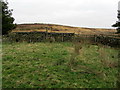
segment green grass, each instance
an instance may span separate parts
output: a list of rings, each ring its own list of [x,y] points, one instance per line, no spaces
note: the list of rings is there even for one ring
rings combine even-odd
[[[90,45],[90,47],[86,46],[88,45],[83,45],[81,50],[79,54],[74,56],[74,44],[66,42],[62,43],[10,43],[3,43],[3,49],[2,70],[3,80],[2,82],[3,88],[114,88],[116,87],[117,75],[117,68],[115,67],[110,67],[103,61],[108,61],[113,63],[118,61],[118,57],[117,59],[118,50],[113,48],[107,47],[103,47],[94,45]],[[69,64],[71,59],[74,59],[74,64],[73,62],[70,66]],[[102,55],[103,57],[100,56]]]

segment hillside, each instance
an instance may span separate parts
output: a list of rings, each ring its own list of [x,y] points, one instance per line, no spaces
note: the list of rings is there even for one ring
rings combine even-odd
[[[89,35],[87,34],[94,35],[104,34],[107,35],[115,35],[116,30],[114,29],[105,29],[91,28],[77,27],[66,26],[62,25],[50,24],[18,24],[17,28],[11,32],[22,32],[20,31],[25,32],[34,32],[32,31],[45,32],[47,28],[48,32],[63,33],[70,33],[81,34],[85,34]]]

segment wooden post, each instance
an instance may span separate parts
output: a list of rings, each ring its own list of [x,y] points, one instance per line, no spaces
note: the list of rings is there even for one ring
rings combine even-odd
[[[64,33],[62,33],[62,43],[64,40]]]
[[[51,30],[52,33],[52,27],[50,28]]]
[[[45,26],[46,30],[46,38],[45,36],[46,40],[48,36],[48,28],[46,27]]]

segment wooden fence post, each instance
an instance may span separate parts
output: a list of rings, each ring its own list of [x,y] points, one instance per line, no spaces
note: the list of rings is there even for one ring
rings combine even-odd
[[[46,27],[45,26],[46,30],[46,37],[45,37],[47,40],[48,36],[48,28]]]

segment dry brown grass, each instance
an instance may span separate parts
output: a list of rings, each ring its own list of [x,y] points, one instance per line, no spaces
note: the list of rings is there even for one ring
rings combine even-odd
[[[108,46],[103,46],[103,47],[98,49],[99,55],[100,60],[101,58],[101,62],[103,66],[113,68],[118,66],[118,62],[114,61],[111,61],[109,57],[107,52],[105,51],[105,47],[106,47]],[[99,44],[99,47],[103,45]]]
[[[21,24],[23,25],[18,25],[16,29],[11,32],[22,32],[20,31],[25,32],[29,32],[36,31],[45,32],[47,27],[48,31],[48,32],[63,33],[70,33],[81,34],[85,35],[83,34],[87,35],[90,34],[88,35],[93,35],[98,34],[96,35],[101,34],[107,34],[105,35],[109,34],[107,35],[113,34],[113,36],[116,31],[117,30],[112,29],[103,29],[89,28],[74,27],[68,26],[59,25],[51,24],[31,24],[25,25],[27,24]]]
[[[74,46],[74,50],[72,50],[72,51],[69,63],[67,64],[71,67],[71,71],[72,69],[76,64],[77,62],[76,57],[81,54],[82,50],[81,52],[82,47],[82,43],[83,45],[82,41],[77,42],[78,41],[73,42]]]

